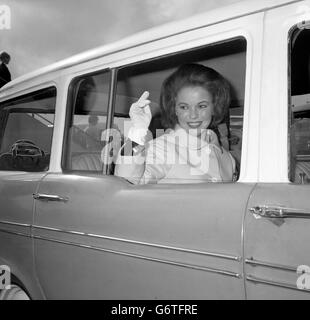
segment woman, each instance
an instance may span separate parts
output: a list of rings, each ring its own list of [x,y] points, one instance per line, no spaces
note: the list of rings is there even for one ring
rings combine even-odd
[[[167,130],[165,134],[147,143],[148,129],[152,117],[149,105],[149,92],[144,92],[138,101],[132,105],[129,113],[132,123],[128,136],[128,140],[123,147],[117,161],[115,175],[123,177],[136,184],[157,183],[194,183],[211,181],[213,182],[232,181],[235,170],[235,161],[228,151],[222,148],[214,131],[209,128],[214,127],[222,121],[229,108],[230,98],[230,92],[228,83],[219,73],[212,69],[198,64],[187,64],[182,66],[165,80],[162,86],[160,104],[162,115],[162,122]],[[134,146],[133,153],[126,147],[132,142]]]

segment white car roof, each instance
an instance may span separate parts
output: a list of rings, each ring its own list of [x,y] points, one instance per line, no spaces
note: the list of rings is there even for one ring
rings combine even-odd
[[[254,13],[272,9],[276,7],[302,1],[303,0],[244,0],[234,4],[219,8],[182,20],[165,24],[161,26],[150,29],[125,38],[116,42],[98,47],[70,57],[19,77],[10,82],[0,89],[0,98],[3,97],[3,93],[8,89],[15,87],[24,82],[55,71],[65,69],[69,67],[95,59],[130,48],[136,47],[144,44],[188,31],[219,23]]]

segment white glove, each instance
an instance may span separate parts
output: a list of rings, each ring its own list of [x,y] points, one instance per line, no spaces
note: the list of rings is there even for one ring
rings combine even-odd
[[[128,136],[129,139],[139,144],[144,146],[148,130],[152,117],[150,106],[151,101],[146,99],[149,97],[149,92],[145,91],[141,96],[137,102],[132,104],[129,113],[131,120],[132,125],[129,131]]]

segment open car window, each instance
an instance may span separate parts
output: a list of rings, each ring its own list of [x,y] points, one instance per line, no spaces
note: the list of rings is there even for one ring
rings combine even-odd
[[[136,102],[144,91],[148,91],[150,94],[149,98],[151,101],[150,107],[152,114],[152,119],[149,129],[154,139],[159,137],[166,132],[161,122],[160,97],[161,87],[166,78],[182,65],[188,63],[197,63],[214,69],[224,76],[229,83],[231,88],[231,101],[228,114],[225,116],[223,122],[214,129],[223,147],[232,154],[236,161],[239,172],[241,163],[241,155],[245,86],[246,64],[246,40],[243,38],[237,38],[222,42],[158,58],[148,61],[144,61],[121,68],[118,72],[117,87],[115,103],[115,111],[113,119],[113,123],[119,128],[122,136],[126,141],[130,125],[129,110],[132,103]]]

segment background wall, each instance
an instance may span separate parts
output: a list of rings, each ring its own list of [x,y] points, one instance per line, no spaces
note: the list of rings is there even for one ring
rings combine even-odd
[[[80,0],[0,0],[0,4],[8,5],[11,10],[11,30],[0,30],[0,51],[4,50],[11,54],[12,59],[9,68],[13,78],[28,72],[83,51],[115,41],[139,31],[174,20],[180,19],[221,6],[241,1],[239,0],[90,0],[86,1]]]

